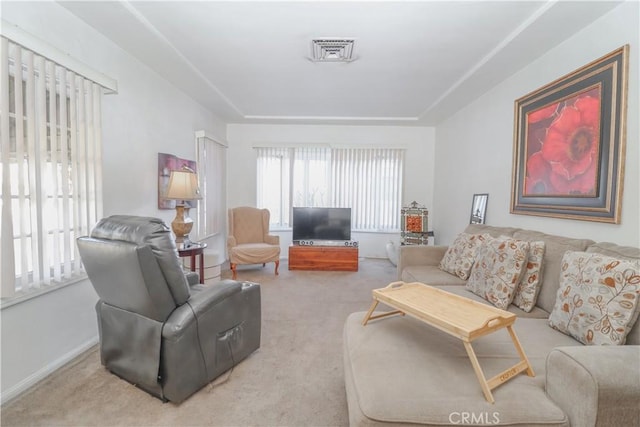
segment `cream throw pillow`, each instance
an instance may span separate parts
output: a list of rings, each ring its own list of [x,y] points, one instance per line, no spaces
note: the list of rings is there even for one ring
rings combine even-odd
[[[563,257],[561,267],[560,284],[555,305],[549,318],[549,325],[587,345],[621,345],[625,343],[627,335],[638,317],[638,303],[640,296],[640,262],[619,259],[595,253],[567,251]]]
[[[524,273],[516,288],[513,304],[517,306],[526,312],[530,312],[535,305],[541,286],[544,253],[545,253],[545,241],[531,241],[530,246],[529,253]]]
[[[514,297],[516,287],[525,269],[529,251],[529,242],[506,238],[491,238],[479,248],[476,257],[476,261],[471,270],[470,276],[465,288],[484,298],[497,307],[506,310]]]
[[[468,279],[470,271],[475,260],[476,252],[483,242],[491,238],[489,234],[474,234],[460,233],[445,253],[440,263],[439,268],[449,273],[454,274],[464,280]]]

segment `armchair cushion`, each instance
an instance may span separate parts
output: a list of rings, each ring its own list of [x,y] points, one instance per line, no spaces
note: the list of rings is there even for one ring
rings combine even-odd
[[[255,264],[275,261],[279,259],[280,247],[263,243],[248,243],[246,244],[239,245],[231,249],[229,256],[232,263],[239,264]]]

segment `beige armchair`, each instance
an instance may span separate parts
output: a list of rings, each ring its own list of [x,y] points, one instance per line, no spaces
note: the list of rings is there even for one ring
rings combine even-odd
[[[275,274],[278,275],[280,249],[279,236],[269,235],[269,228],[270,212],[266,209],[259,209],[251,207],[237,207],[228,210],[229,222],[229,233],[227,244],[233,280],[237,277],[236,268],[238,264],[261,264],[265,266],[267,262],[275,262]]]

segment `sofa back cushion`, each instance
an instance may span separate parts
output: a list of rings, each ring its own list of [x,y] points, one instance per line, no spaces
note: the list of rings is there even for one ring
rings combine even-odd
[[[553,235],[549,235],[538,231],[519,230],[514,232],[513,237],[517,239],[529,241],[545,241],[545,250],[543,264],[542,282],[536,305],[548,312],[552,311],[555,305],[557,292],[559,287],[560,272],[563,255],[568,251],[585,251],[588,247],[596,242],[588,239],[576,239]]]
[[[597,253],[624,260],[634,261],[637,267],[640,262],[640,248],[616,245],[617,244],[606,242],[600,242],[592,245],[587,248],[586,252],[593,253]],[[630,345],[640,345],[640,321],[636,321],[627,337],[626,343]]]
[[[471,234],[488,234],[494,237],[507,236],[511,237],[514,233],[521,229],[510,227],[502,227],[490,226],[482,224],[469,224],[464,231],[464,233]]]

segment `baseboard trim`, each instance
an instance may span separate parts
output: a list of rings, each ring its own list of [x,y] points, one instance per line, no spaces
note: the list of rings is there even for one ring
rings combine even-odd
[[[4,405],[22,394],[42,380],[56,371],[97,344],[99,341],[98,335],[89,340],[57,359],[53,361],[34,373],[6,391],[2,391],[0,399],[0,404]]]

